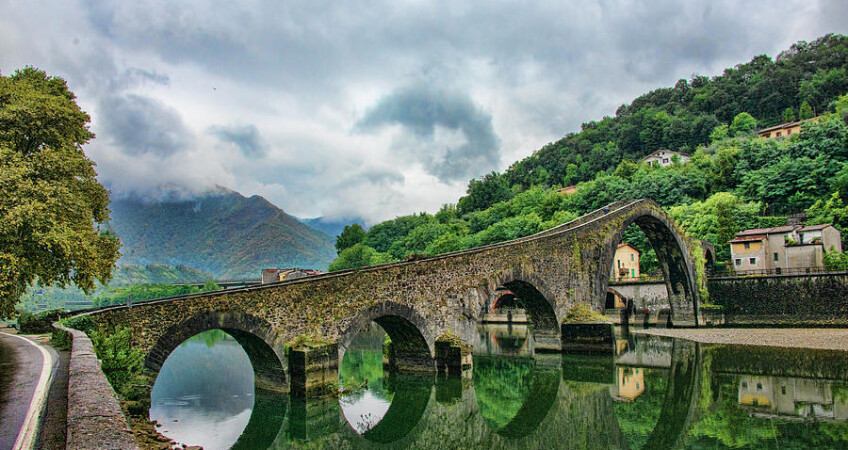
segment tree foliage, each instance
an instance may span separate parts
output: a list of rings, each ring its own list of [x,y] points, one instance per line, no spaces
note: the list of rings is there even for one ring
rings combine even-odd
[[[96,224],[108,220],[108,192],[97,180],[93,162],[83,153],[82,146],[95,136],[88,129],[89,116],[77,106],[74,95],[61,78],[51,77],[36,69],[26,68],[8,76],[0,76],[0,316],[10,316],[18,299],[36,280],[43,285],[57,283],[62,286],[72,283],[89,293],[95,288],[95,280],[105,283],[110,279],[120,244],[114,236],[101,232]]]
[[[346,225],[341,233],[336,238],[335,246],[339,255],[344,250],[354,245],[363,241],[367,234],[360,224],[356,224]]]

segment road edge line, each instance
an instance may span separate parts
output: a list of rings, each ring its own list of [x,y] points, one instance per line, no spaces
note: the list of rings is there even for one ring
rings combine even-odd
[[[19,432],[12,450],[26,450],[34,448],[38,433],[41,416],[45,408],[50,385],[53,377],[53,356],[42,345],[24,337],[16,334],[4,333],[8,336],[11,336],[22,340],[36,347],[42,353],[42,369],[38,382],[35,387],[26,418]]]

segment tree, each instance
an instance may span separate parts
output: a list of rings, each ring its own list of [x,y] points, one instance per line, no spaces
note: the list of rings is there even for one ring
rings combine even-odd
[[[799,116],[800,120],[805,120],[810,119],[814,117],[814,113],[812,108],[810,104],[805,100],[801,105],[799,112]]]
[[[785,109],[783,117],[783,122],[786,123],[793,122],[797,119],[796,118],[794,110],[790,107]]]
[[[366,237],[366,233],[360,224],[352,224],[350,225],[346,225],[340,235],[337,236],[335,246],[337,250],[337,254],[339,254],[344,250],[351,247],[356,244],[364,241]]]
[[[358,243],[344,250],[339,255],[339,257],[330,264],[328,269],[330,272],[347,269],[351,269],[391,262],[391,255],[378,252],[372,248],[362,243]]]
[[[756,119],[750,114],[746,112],[741,112],[735,116],[730,126],[731,135],[736,136],[748,133],[753,132],[757,125]]]
[[[95,279],[105,284],[109,281],[119,253],[120,241],[109,233],[101,232],[98,224],[109,220],[108,191],[97,181],[93,163],[84,153],[81,147],[95,137],[88,128],[89,116],[80,109],[63,79],[49,76],[34,68],[25,68],[8,77],[0,75],[0,317],[6,317],[14,313],[14,306],[26,289],[37,281],[41,285],[57,284],[63,287],[71,283],[89,293],[95,289]]]

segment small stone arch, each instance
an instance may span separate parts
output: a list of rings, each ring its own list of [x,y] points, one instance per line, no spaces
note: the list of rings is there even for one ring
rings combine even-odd
[[[489,310],[490,313],[494,313],[497,309],[502,307],[506,304],[511,304],[517,297],[515,293],[509,290],[505,290],[498,293],[496,293],[496,297],[492,300]]]
[[[608,288],[607,291],[604,307],[604,312],[610,309],[614,309],[625,308],[627,305],[627,299],[619,292],[613,288]]]
[[[167,329],[160,337],[145,358],[144,364],[147,369],[157,374],[168,357],[174,349],[187,339],[202,332],[214,329],[221,329],[231,336],[240,344],[247,354],[254,371],[256,389],[275,391],[288,391],[284,352],[282,346],[278,344],[278,337],[272,326],[264,320],[242,311],[213,311],[200,313],[182,322]]]
[[[522,274],[519,270],[501,272],[489,280],[488,291],[482,298],[491,298],[493,293],[502,287],[513,293],[523,301],[528,318],[537,333],[560,334],[560,325],[562,318],[554,296],[544,280],[532,274]],[[481,315],[487,312],[488,308],[477,313]]]
[[[408,306],[390,302],[386,302],[368,308],[357,314],[339,338],[339,361],[342,361],[346,350],[355,335],[368,324],[373,321],[385,330],[392,342],[390,350],[390,365],[401,370],[435,370],[434,353],[435,337],[431,334],[427,320],[414,309]]]
[[[599,279],[600,294],[604,299],[608,288],[609,276],[617,246],[621,241],[626,230],[633,224],[638,225],[647,237],[657,255],[667,286],[672,323],[690,322],[696,325],[699,312],[700,296],[696,280],[695,264],[691,257],[691,253],[687,243],[677,230],[672,220],[652,201],[642,201],[640,205],[630,211],[630,215],[625,216],[620,226],[602,250]]]

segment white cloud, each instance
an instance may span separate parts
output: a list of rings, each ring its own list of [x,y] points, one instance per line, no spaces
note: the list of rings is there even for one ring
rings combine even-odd
[[[371,222],[455,202],[464,191],[468,178],[501,169],[586,122],[603,116],[642,93],[696,73],[711,75],[763,52],[774,56],[797,40],[811,40],[828,32],[848,32],[848,8],[840,0],[788,1],[780,8],[764,8],[754,3],[600,0],[595,2],[542,4],[444,1],[396,2],[369,1],[284,3],[268,1],[171,2],[166,0],[126,2],[44,0],[37,3],[0,0],[0,69],[4,74],[29,63],[67,80],[92,118],[97,138],[86,150],[98,164],[99,177],[117,193],[133,192],[153,196],[178,186],[189,194],[222,185],[249,195],[260,194],[292,214],[303,216],[361,217]]]

